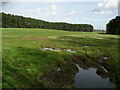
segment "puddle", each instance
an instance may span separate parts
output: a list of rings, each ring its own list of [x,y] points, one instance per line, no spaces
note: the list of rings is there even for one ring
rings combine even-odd
[[[58,49],[48,48],[44,48],[40,49],[43,50],[56,51],[60,51],[61,52],[63,50],[61,50],[57,48]],[[63,51],[71,52],[71,53],[75,53],[77,52],[70,49],[66,49]]]
[[[98,39],[104,39],[102,38],[95,38]]]
[[[110,81],[109,77],[103,78],[102,78],[96,73],[97,69],[97,68],[90,67],[88,70],[83,69],[76,64],[76,66],[77,66],[79,71],[78,72],[77,74],[76,72],[75,78],[75,82],[74,87],[77,88],[116,88],[116,85],[114,83],[110,82]]]
[[[42,50],[46,50],[55,51],[62,51],[60,49],[56,49],[50,48],[42,48]]]
[[[76,51],[72,51],[71,49],[66,49],[65,51],[71,52],[72,53],[76,53]]]
[[[84,46],[82,47],[91,47],[86,45]]]

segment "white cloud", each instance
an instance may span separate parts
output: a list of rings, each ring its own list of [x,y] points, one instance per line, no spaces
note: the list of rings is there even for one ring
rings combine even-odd
[[[118,1],[116,0],[113,1],[109,0],[105,0],[104,2],[100,3],[98,3],[97,8],[96,6],[94,10],[93,10],[95,14],[105,15],[112,14],[114,12],[112,11],[117,11],[118,7]]]
[[[71,20],[67,17],[62,17],[54,16],[54,19],[53,17],[49,18],[49,21],[54,22],[69,22]]]
[[[120,2],[119,0],[118,9],[118,14],[120,17]]]
[[[64,18],[65,21],[69,21],[71,19],[67,18]]]
[[[42,8],[37,8],[33,10],[34,9],[32,9],[24,11],[25,13],[36,14],[40,14],[44,12],[45,12],[45,7],[44,9]]]
[[[52,5],[51,8],[53,10],[57,10],[57,5]]]
[[[112,11],[97,11],[93,13],[101,15],[107,15],[112,14]]]
[[[99,2],[100,0],[4,0],[4,2]],[[101,0],[102,1],[104,0]]]
[[[116,8],[114,9],[118,8],[118,2],[116,1],[110,2],[112,1],[104,1],[103,3],[99,3],[98,6],[98,8],[111,9],[113,9]]]
[[[71,11],[66,15],[70,16],[73,16],[77,14],[77,11],[71,10],[73,11]]]
[[[57,15],[57,12],[51,12],[52,15]]]
[[[101,18],[103,19],[99,18],[93,18],[83,17],[82,20],[87,21],[107,21],[109,19],[107,18]]]
[[[57,5],[54,4],[48,7],[40,8],[39,8],[27,10],[24,12],[27,13],[38,14],[43,15],[47,13],[51,14],[52,15],[57,15],[56,9],[57,11]]]

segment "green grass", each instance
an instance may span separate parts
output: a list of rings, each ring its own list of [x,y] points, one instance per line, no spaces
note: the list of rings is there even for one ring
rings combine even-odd
[[[45,81],[38,80],[43,74],[51,70],[57,70],[56,64],[60,62],[63,68],[63,72],[67,73],[66,72],[72,69],[72,67],[67,63],[72,63],[72,58],[77,55],[78,56],[85,59],[90,61],[92,59],[96,59],[102,56],[108,56],[109,59],[103,63],[104,66],[110,70],[110,77],[114,79],[112,80],[117,83],[120,83],[120,71],[119,73],[120,65],[120,61],[118,61],[118,36],[116,35],[109,35],[102,33],[102,34],[94,32],[73,32],[58,30],[42,29],[38,29],[18,28],[4,28],[2,29],[3,55],[3,87],[6,88],[12,87],[17,88],[22,87],[26,88],[33,87],[38,87],[37,85],[39,84],[43,85],[39,87],[49,87],[49,83],[48,85]],[[71,49],[77,51],[77,53],[71,53],[62,51],[62,52],[49,51],[45,51],[39,50],[44,47],[58,48],[62,50],[67,49]],[[86,45],[91,47],[82,47]]]

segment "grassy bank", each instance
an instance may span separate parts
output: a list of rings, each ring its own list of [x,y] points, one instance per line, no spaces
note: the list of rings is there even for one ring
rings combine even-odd
[[[87,61],[87,64],[99,63],[103,66],[109,71],[109,75],[112,81],[117,83],[118,85],[120,82],[120,71],[119,73],[120,66],[120,62],[118,59],[118,42],[119,40],[117,35],[107,35],[103,33],[89,32],[73,32],[58,30],[39,29],[15,28],[3,28],[2,33],[3,31],[3,48],[3,88],[14,87],[16,88],[21,87],[25,88],[30,87],[73,87],[71,86],[74,82],[72,79],[75,72],[75,67],[72,62],[80,62],[78,61],[83,60]],[[58,48],[63,51],[60,52],[54,51],[45,51],[40,49],[45,47],[54,48],[54,49]],[[62,69],[62,73],[57,72],[57,68],[58,64],[60,64]],[[70,49],[76,51],[76,53],[71,53],[63,50]],[[108,57],[108,60],[103,61],[99,60],[104,57]],[[61,79],[55,78],[56,77],[54,76],[57,76]],[[65,77],[63,82],[63,76]],[[50,76],[46,75],[50,74]],[[66,84],[62,84],[66,82]]]

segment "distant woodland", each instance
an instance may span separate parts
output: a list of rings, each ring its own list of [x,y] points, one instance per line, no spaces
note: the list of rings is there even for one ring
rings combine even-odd
[[[49,22],[45,21],[32,18],[25,17],[21,16],[14,15],[3,13],[2,14],[2,27],[7,28],[34,28],[49,29],[55,29],[59,30],[72,31],[79,31],[92,32],[93,30],[93,26],[89,24],[73,24],[62,22]]]

